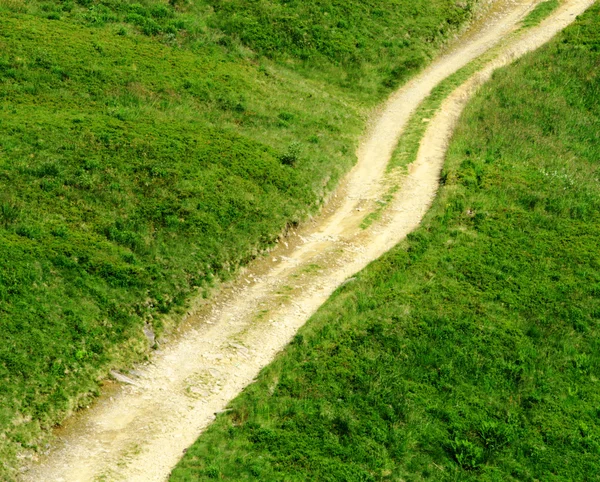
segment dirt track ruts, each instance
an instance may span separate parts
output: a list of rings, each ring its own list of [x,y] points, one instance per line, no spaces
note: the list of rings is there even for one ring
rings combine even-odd
[[[55,446],[37,463],[30,466],[21,476],[26,481],[90,481],[95,480],[164,481],[182,455],[214,417],[214,413],[223,409],[289,341],[296,332],[340,284],[394,246],[419,224],[434,198],[448,142],[464,105],[479,85],[488,80],[494,70],[543,45],[592,4],[594,0],[568,0],[542,24],[510,39],[496,58],[451,94],[430,122],[422,141],[417,160],[411,165],[400,190],[384,212],[382,218],[364,231],[358,226],[385,191],[385,169],[406,123],[418,105],[438,83],[508,36],[537,1],[505,1],[505,6],[480,32],[469,36],[463,43],[437,61],[391,97],[359,150],[359,160],[331,202],[334,207],[275,249],[267,259],[259,260],[242,273],[238,280],[224,287],[211,303],[200,307],[186,323],[184,335],[177,342],[167,346],[146,365],[138,368],[134,383],[101,398],[94,406],[73,418],[57,436]]]

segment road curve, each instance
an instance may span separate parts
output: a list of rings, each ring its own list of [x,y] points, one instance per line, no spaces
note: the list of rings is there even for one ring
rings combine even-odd
[[[480,32],[471,35],[452,51],[442,57],[391,97],[359,150],[359,161],[335,195],[329,209],[311,225],[294,234],[274,250],[268,258],[259,260],[242,273],[238,280],[224,287],[210,303],[199,303],[196,312],[190,316],[178,341],[169,345],[138,369],[131,385],[125,385],[104,396],[89,409],[74,417],[57,434],[55,444],[46,455],[23,471],[22,480],[79,482],[99,480],[164,481],[182,454],[214,418],[214,414],[224,408],[290,340],[296,332],[340,284],[391,248],[417,227],[435,196],[448,142],[465,103],[494,70],[541,46],[593,4],[595,0],[568,0],[539,26],[511,36],[502,47],[498,56],[451,94],[430,122],[418,154],[394,199],[377,222],[364,231],[359,224],[385,192],[385,169],[406,123],[419,104],[439,82],[515,32],[519,22],[539,0],[505,1],[506,5]]]

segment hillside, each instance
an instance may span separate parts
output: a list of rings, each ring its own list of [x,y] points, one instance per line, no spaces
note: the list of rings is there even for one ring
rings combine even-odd
[[[597,477],[600,441],[599,394],[600,362],[598,349],[600,260],[597,248],[600,235],[599,149],[597,140],[600,111],[599,93],[600,8],[597,4],[545,48],[496,73],[465,110],[449,149],[439,194],[423,224],[407,240],[341,288],[300,331],[293,342],[230,406],[188,451],[170,480],[584,480]]]
[[[399,82],[413,74],[471,14],[471,2],[457,7],[454,2],[390,3],[384,7],[363,3],[235,2],[236,16],[227,15],[231,2],[125,2],[81,0],[76,3],[2,0],[0,4],[0,239],[0,376],[0,457],[6,478],[18,448],[39,450],[44,432],[77,407],[88,405],[110,368],[145,358],[150,346],[143,329],[159,336],[176,322],[191,295],[208,294],[216,279],[224,279],[271,244],[288,227],[316,211],[324,196],[355,161],[354,152],[369,111]],[[296,35],[307,25],[313,27],[301,52],[297,50]],[[277,51],[258,42],[261,37],[278,40]],[[238,31],[235,23],[244,20],[256,26]],[[336,42],[340,36],[354,45]],[[351,80],[360,73],[361,83]]]

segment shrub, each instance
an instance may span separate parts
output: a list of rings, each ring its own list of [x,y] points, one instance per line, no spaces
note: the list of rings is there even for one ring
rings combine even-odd
[[[291,167],[295,166],[299,158],[300,153],[302,149],[301,143],[297,142],[292,142],[289,146],[286,152],[279,157],[280,162],[284,165],[291,166]]]

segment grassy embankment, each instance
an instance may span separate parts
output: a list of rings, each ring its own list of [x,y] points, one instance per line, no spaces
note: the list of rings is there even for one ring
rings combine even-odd
[[[354,162],[354,151],[369,109],[406,77],[414,73],[471,13],[471,1],[459,6],[448,0],[408,2],[289,2],[155,1],[133,2],[83,0],[51,2],[0,0],[0,355],[0,478],[4,477],[19,447],[38,449],[40,434],[77,406],[87,404],[109,367],[142,358],[149,348],[142,329],[146,325],[159,334],[185,307],[187,297],[208,289],[273,242],[284,229],[316,209],[325,194]]]
[[[450,147],[439,194],[423,225],[403,243],[359,274],[356,281],[341,288],[298,334],[292,344],[230,406],[187,453],[172,475],[172,481],[221,479],[226,480],[592,480],[600,475],[600,168],[600,5],[595,6],[549,45],[497,73],[466,109]]]

